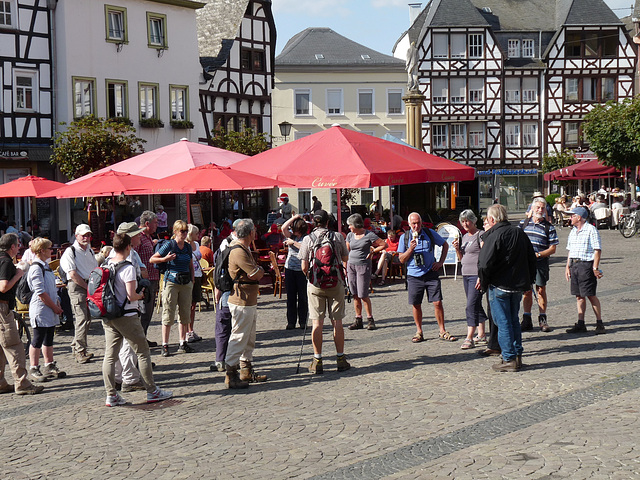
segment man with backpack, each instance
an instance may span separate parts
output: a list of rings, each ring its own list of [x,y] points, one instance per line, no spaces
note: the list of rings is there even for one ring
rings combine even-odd
[[[337,355],[337,371],[347,371],[350,367],[344,352],[344,331],[342,322],[345,315],[345,297],[344,270],[343,264],[348,260],[348,250],[343,236],[327,229],[329,218],[328,213],[324,210],[319,210],[314,213],[313,219],[315,227],[311,234],[303,239],[299,252],[301,267],[309,282],[307,288],[309,311],[309,318],[312,322],[312,340],[314,356],[308,372],[315,374],[323,374],[322,347],[322,334],[325,315],[327,309],[334,329],[334,339]]]
[[[532,215],[520,221],[519,226],[527,235],[533,246],[536,257],[536,278],[535,285],[539,310],[539,327],[542,332],[548,332],[552,330],[548,325],[546,312],[547,302],[546,285],[549,279],[549,257],[554,254],[559,241],[555,228],[546,218],[546,200],[542,197],[533,198],[531,209]],[[523,296],[523,315],[521,325],[521,331],[533,331],[532,315],[533,293],[530,289]]]
[[[148,279],[150,283],[149,292],[145,300],[141,318],[142,325],[146,336],[150,325],[159,286],[159,270],[148,261],[155,252],[155,243],[151,235],[155,234],[158,227],[158,218],[154,212],[147,210],[141,214],[139,225],[142,230],[140,237],[140,243],[134,247],[145,267],[148,274]],[[158,342],[148,341],[150,347],[156,347]]]
[[[407,265],[407,278],[409,302],[412,306],[413,317],[417,328],[416,335],[411,339],[415,344],[424,341],[422,326],[422,302],[426,291],[429,302],[434,304],[435,317],[439,328],[439,339],[446,341],[457,341],[456,337],[452,336],[445,328],[444,313],[441,284],[438,271],[442,267],[448,251],[448,244],[439,234],[428,228],[423,228],[421,216],[414,211],[408,218],[410,230],[404,233],[399,242],[398,249],[400,262]],[[434,254],[434,245],[442,246],[440,259],[436,262]]]
[[[87,306],[87,282],[92,270],[98,266],[91,245],[92,232],[89,226],[85,224],[79,224],[75,230],[75,241],[72,246],[66,249],[60,261],[60,267],[68,281],[67,287],[75,319],[75,335],[71,346],[77,363],[88,363],[94,355],[87,352],[87,337],[91,320]]]

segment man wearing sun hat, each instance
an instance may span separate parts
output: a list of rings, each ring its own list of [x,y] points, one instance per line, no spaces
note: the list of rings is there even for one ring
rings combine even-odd
[[[66,274],[68,281],[67,287],[75,321],[75,336],[71,345],[73,353],[78,363],[88,363],[94,355],[87,352],[87,337],[91,320],[87,305],[87,283],[91,271],[98,266],[91,245],[92,232],[89,226],[85,224],[81,224],[76,227],[75,234],[75,241],[72,246],[66,249],[60,261],[60,267]]]
[[[586,207],[579,206],[570,211],[572,228],[567,243],[568,257],[565,272],[565,276],[571,285],[571,294],[577,297],[578,322],[571,328],[567,329],[567,333],[583,333],[587,331],[585,323],[586,299],[590,302],[596,317],[596,323],[595,334],[606,334],[602,319],[600,302],[596,295],[597,280],[603,276],[599,266],[601,255],[601,239],[598,230],[586,221],[590,213]]]

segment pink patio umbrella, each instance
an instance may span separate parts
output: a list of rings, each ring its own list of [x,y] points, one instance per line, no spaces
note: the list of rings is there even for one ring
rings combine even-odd
[[[55,197],[51,192],[65,186],[65,184],[36,176],[31,175],[22,177],[7,183],[0,185],[0,198],[25,197],[34,197],[38,198]]]

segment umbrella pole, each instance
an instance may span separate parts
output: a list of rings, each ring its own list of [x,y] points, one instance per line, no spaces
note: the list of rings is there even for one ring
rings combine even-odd
[[[187,214],[187,223],[191,224],[191,217],[190,200],[190,196],[187,192],[186,196]]]
[[[337,202],[338,206],[337,211],[338,233],[342,233],[342,229],[341,208],[342,204],[341,199],[341,188],[336,188]]]

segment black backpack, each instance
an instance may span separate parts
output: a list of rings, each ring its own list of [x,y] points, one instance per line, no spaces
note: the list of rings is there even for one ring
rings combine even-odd
[[[27,277],[28,279],[28,269],[20,280],[17,287],[16,292],[16,298],[23,304],[28,305],[32,299],[33,293],[28,284]],[[30,266],[37,265],[41,268],[43,277],[44,279],[45,272],[45,268],[40,262],[35,262]]]
[[[66,285],[68,284],[68,280],[66,272],[63,269],[61,263],[58,268],[58,275],[60,279],[61,282]],[[76,250],[72,244],[70,247],[67,247],[72,250],[72,254],[74,261],[76,258]]]
[[[176,253],[177,247],[177,243],[172,239],[170,240],[164,240],[160,241],[155,245],[154,250],[154,254],[158,252],[162,246],[164,246],[167,242],[171,242],[171,248],[169,253]],[[159,271],[160,274],[164,274],[168,268],[168,262],[162,262],[154,264],[155,268]]]
[[[431,229],[427,228],[423,228],[422,230],[427,233],[428,238],[429,236],[430,243],[430,247],[429,251],[433,251],[435,243],[433,235],[431,232]],[[406,234],[411,232],[411,229],[403,234],[404,240],[404,245],[405,251],[408,250],[410,241],[409,237],[410,236]]]
[[[232,290],[234,284],[259,284],[259,281],[238,281],[237,278],[232,279],[229,272],[229,258],[231,251],[237,248],[242,248],[241,245],[228,246],[228,247],[221,251],[216,252],[215,263],[213,278],[215,287],[222,292],[227,292]]]

